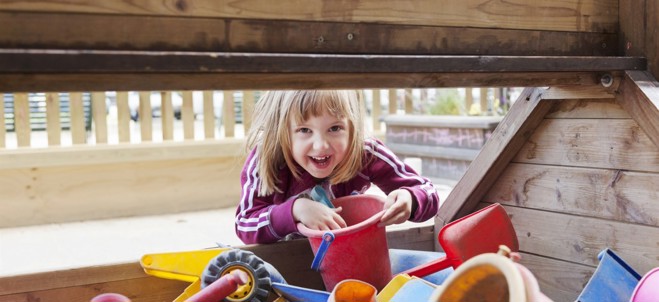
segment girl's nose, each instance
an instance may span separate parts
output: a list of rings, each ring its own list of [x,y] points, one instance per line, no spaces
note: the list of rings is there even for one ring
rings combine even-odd
[[[328,144],[327,140],[321,135],[317,135],[314,139],[313,144],[313,148],[317,150],[323,150],[327,148]]]

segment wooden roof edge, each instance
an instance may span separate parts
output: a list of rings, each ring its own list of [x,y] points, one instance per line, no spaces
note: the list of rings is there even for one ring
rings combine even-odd
[[[0,49],[0,73],[18,73],[29,74],[52,73],[70,74],[123,73],[153,74],[164,73],[322,73],[440,73],[448,72],[465,73],[494,72],[558,72],[644,70],[648,62],[645,57],[579,56],[535,56],[449,55],[399,55],[353,54],[293,53],[264,53],[218,52],[93,50],[35,49]]]
[[[616,94],[616,101],[638,124],[647,135],[657,148],[659,148],[659,83],[649,71],[626,71]]]
[[[436,227],[440,227],[460,217],[472,212],[489,188],[496,180],[499,174],[516,154],[543,119],[552,106],[552,102],[542,101],[542,93],[546,90],[541,88],[526,88],[494,131],[475,159],[471,162],[470,166],[439,209],[436,223]]]

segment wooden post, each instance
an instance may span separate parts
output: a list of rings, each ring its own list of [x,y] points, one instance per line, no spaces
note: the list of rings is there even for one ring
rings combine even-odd
[[[213,91],[203,91],[203,110],[204,132],[204,137],[207,139],[213,139],[215,136],[215,115],[214,106]]]
[[[373,91],[372,110],[372,114],[373,132],[377,132],[381,131],[381,126],[380,119],[382,114],[381,95],[381,90],[379,89],[374,89]]]
[[[85,124],[84,107],[82,97],[82,93],[78,92],[73,92],[69,94],[70,116],[70,130],[73,144],[84,144],[86,141],[86,133]]]
[[[251,126],[253,114],[255,103],[255,96],[254,91],[243,91],[242,114],[243,115],[242,122],[243,120],[244,133],[247,134]]]
[[[92,92],[91,96],[92,98],[92,120],[94,121],[96,141],[96,144],[106,144],[108,141],[107,118],[107,110],[105,102],[105,92]]]
[[[174,130],[173,123],[174,115],[172,101],[172,91],[161,91],[161,113],[162,135],[163,141],[169,140],[173,140],[173,134]]]
[[[468,87],[466,88],[465,89],[465,109],[468,114],[473,104],[473,88],[469,87]]]
[[[28,95],[27,93],[15,93],[14,96],[14,120],[15,130],[17,138],[17,147],[29,147],[31,144],[31,136],[30,115]]]
[[[488,107],[488,97],[487,99],[488,92],[488,88],[481,87],[480,90],[480,103],[481,111],[480,115],[487,115]]]
[[[6,145],[5,140],[6,142],[6,137],[5,132],[6,134],[5,119],[5,104],[3,99],[1,107],[3,109],[1,113],[0,114],[0,148],[4,148]],[[0,96],[2,96],[2,93],[0,93]]]
[[[182,98],[181,118],[183,122],[184,140],[194,140],[194,123],[193,100],[193,91],[183,91]]]
[[[57,146],[61,144],[61,135],[60,112],[60,102],[58,93],[48,92],[50,93],[46,93],[46,116],[47,122],[48,144],[50,146]]]
[[[397,89],[390,89],[388,90],[389,108],[389,114],[397,114],[398,100],[397,93]]]
[[[140,124],[141,140],[142,142],[147,141],[152,141],[152,112],[150,100],[151,96],[151,92],[147,91],[139,92],[139,112],[138,112]]]
[[[123,91],[116,93],[117,116],[118,120],[118,130],[119,142],[130,142],[131,133],[130,128],[130,116],[129,99],[128,92]]]
[[[225,132],[225,137],[235,137],[235,119],[234,102],[233,91],[223,91],[223,124]]]
[[[411,88],[407,88],[405,89],[404,90],[404,106],[405,114],[412,114],[414,110],[413,107],[413,93]]]

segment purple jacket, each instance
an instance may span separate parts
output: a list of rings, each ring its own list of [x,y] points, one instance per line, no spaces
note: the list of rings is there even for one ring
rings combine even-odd
[[[296,223],[293,218],[292,209],[294,202],[300,194],[308,193],[317,184],[313,177],[302,170],[300,182],[296,180],[286,166],[280,172],[280,177],[283,193],[274,193],[267,196],[257,196],[257,191],[259,179],[256,169],[258,159],[254,150],[248,156],[241,174],[241,184],[242,190],[240,203],[236,212],[236,221],[235,228],[238,236],[245,244],[275,242],[290,234],[297,233]],[[399,159],[380,141],[373,139],[366,139],[364,149],[367,164],[352,180],[333,185],[324,184],[324,188],[330,199],[356,194],[364,193],[373,183],[387,194],[396,189],[403,188],[409,191],[416,202],[410,220],[416,222],[426,221],[437,214],[439,203],[439,197],[432,183],[426,178],[420,176],[409,166]]]

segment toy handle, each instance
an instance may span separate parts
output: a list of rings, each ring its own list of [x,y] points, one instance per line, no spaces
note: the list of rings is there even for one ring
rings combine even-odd
[[[420,265],[402,272],[399,274],[406,274],[410,276],[424,277],[450,267],[451,267],[451,261],[447,257],[443,257],[425,264]]]
[[[322,238],[322,242],[319,247],[315,256],[314,257],[311,267],[311,269],[315,271],[319,271],[320,267],[320,266],[327,251],[332,242],[334,241],[335,237],[333,233],[331,232],[327,232],[323,234]]]

